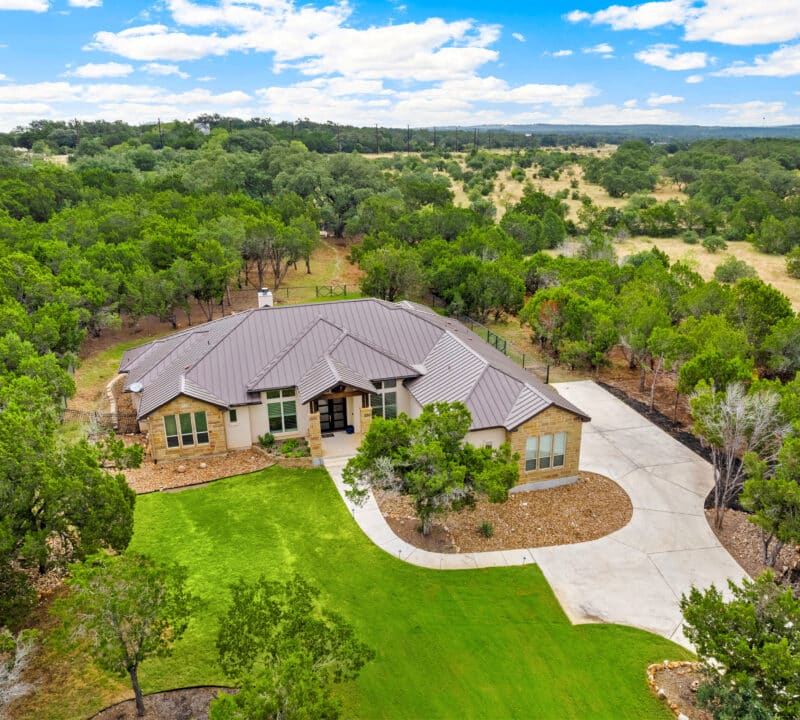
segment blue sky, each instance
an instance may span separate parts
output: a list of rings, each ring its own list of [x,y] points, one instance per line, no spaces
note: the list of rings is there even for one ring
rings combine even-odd
[[[205,112],[283,120],[302,118],[343,123],[422,126],[497,123],[663,123],[767,126],[800,122],[800,7],[797,0],[666,0],[626,5],[580,0],[565,2],[509,2],[368,0],[293,2],[289,0],[159,0],[150,3],[119,0],[0,0],[0,130],[38,119],[123,119],[133,123],[192,117]]]

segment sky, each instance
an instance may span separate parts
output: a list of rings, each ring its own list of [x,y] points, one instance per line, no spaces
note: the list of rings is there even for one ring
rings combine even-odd
[[[38,119],[123,120],[133,124],[195,117],[203,113],[288,120],[301,118],[345,124],[423,127],[492,124],[568,123],[593,124],[677,124],[769,126],[800,123],[800,0],[658,0],[641,4],[552,0],[503,1],[325,0],[157,0],[151,3],[120,0],[0,0],[0,131]]]

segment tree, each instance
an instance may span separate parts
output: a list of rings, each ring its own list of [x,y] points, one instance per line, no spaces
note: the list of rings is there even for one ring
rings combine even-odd
[[[364,274],[360,281],[361,294],[370,297],[376,297],[392,302],[399,298],[414,297],[422,290],[424,273],[416,251],[412,248],[387,245],[362,255],[360,266]]]
[[[225,672],[242,683],[242,690],[236,697],[222,696],[212,703],[211,720],[228,720],[258,717],[279,720],[325,718],[339,718],[339,708],[331,693],[331,685],[356,678],[364,665],[374,657],[374,651],[357,639],[354,629],[339,615],[323,607],[319,600],[320,590],[296,574],[287,582],[270,581],[263,576],[253,583],[240,580],[230,586],[231,601],[225,615],[221,617],[216,641],[220,664]]]
[[[716,718],[795,718],[800,716],[800,600],[794,598],[792,590],[776,586],[772,573],[767,571],[754,581],[744,579],[741,587],[729,580],[731,598],[728,602],[714,586],[704,591],[693,587],[688,595],[683,595],[680,604],[684,619],[684,632],[703,661],[707,680],[698,696],[703,697]],[[740,705],[739,714],[730,714],[731,706]]]
[[[22,630],[15,636],[9,631],[4,629],[0,631],[0,718],[5,716],[4,710],[15,700],[29,693],[35,688],[23,679],[25,671],[29,665],[32,654],[36,646],[36,638],[37,632],[33,630]]]
[[[761,349],[768,368],[780,376],[786,378],[792,377],[796,372],[800,371],[800,316],[782,318],[772,328],[764,340]]]
[[[736,283],[732,292],[731,303],[726,314],[731,322],[745,331],[750,342],[754,347],[759,347],[773,326],[780,320],[794,315],[791,305],[787,297],[773,287],[756,278],[745,278]]]
[[[788,253],[786,261],[786,269],[789,276],[796,279],[800,279],[800,245],[798,245]]]
[[[213,320],[213,304],[223,302],[225,292],[231,279],[235,276],[238,266],[231,251],[225,248],[216,240],[206,240],[199,243],[190,261],[190,275],[192,282],[192,294],[203,310],[208,320]]]
[[[713,387],[702,383],[690,400],[691,411],[694,422],[694,431],[711,450],[714,475],[714,503],[716,528],[721,528],[727,507],[740,491],[744,473],[742,459],[746,453],[755,453],[763,462],[774,463],[783,437],[788,430],[778,409],[780,398],[776,392],[765,390],[748,394],[742,384],[737,382],[729,385],[726,391],[717,393]]]
[[[743,278],[752,277],[756,277],[757,274],[754,268],[733,255],[729,255],[714,269],[714,279],[721,283],[734,284]]]
[[[375,418],[355,457],[349,460],[343,471],[344,482],[351,487],[347,496],[360,504],[374,487],[393,489],[412,497],[423,535],[429,533],[435,516],[473,503],[477,495],[485,496],[492,502],[504,502],[508,496],[508,491],[518,480],[517,456],[512,454],[508,443],[498,449],[476,448],[464,441],[471,424],[471,416],[465,405],[459,402],[449,403],[442,402],[425,406],[420,416],[414,420],[403,414],[393,420]]]
[[[141,663],[151,657],[163,657],[171,654],[174,643],[182,637],[190,620],[196,600],[186,589],[187,571],[178,565],[168,566],[155,562],[144,556],[132,553],[126,553],[118,556],[98,555],[91,558],[84,564],[71,566],[72,577],[67,581],[73,593],[57,602],[56,611],[67,624],[88,640],[91,651],[99,665],[110,672],[129,676],[134,691],[138,716],[143,716],[145,711],[137,672]]]
[[[784,545],[788,543],[797,544],[800,540],[800,477],[792,477],[790,462],[784,469],[781,456],[789,448],[785,445],[778,457],[778,465],[773,475],[769,475],[769,466],[752,454],[745,455],[744,462],[748,479],[745,481],[739,504],[754,514],[747,519],[761,529],[762,551],[763,562],[774,568],[777,557]],[[799,458],[797,441],[795,438],[795,452]]]

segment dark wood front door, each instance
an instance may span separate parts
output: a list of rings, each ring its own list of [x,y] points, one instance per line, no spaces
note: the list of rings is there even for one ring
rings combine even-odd
[[[329,399],[321,399],[317,402],[320,415],[320,424],[321,432],[328,433],[345,429],[347,425],[346,406],[346,398],[333,398]]]

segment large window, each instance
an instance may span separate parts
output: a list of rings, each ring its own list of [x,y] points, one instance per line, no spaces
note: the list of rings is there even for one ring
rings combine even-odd
[[[547,434],[536,437],[530,437],[526,439],[525,471],[543,470],[551,468],[561,467],[565,466],[566,432]]]
[[[372,381],[378,392],[370,394],[370,402],[373,417],[382,417],[386,419],[393,419],[397,417],[397,403],[396,380],[387,380],[383,381]]]
[[[295,393],[295,388],[285,388],[280,390],[270,390],[266,392],[267,402],[267,410],[269,425],[269,429],[271,433],[291,432],[297,430],[297,415]]]
[[[164,421],[167,449],[173,449],[183,447],[190,447],[196,444],[201,445],[209,443],[209,436],[206,413],[204,412],[186,413],[164,416]]]

